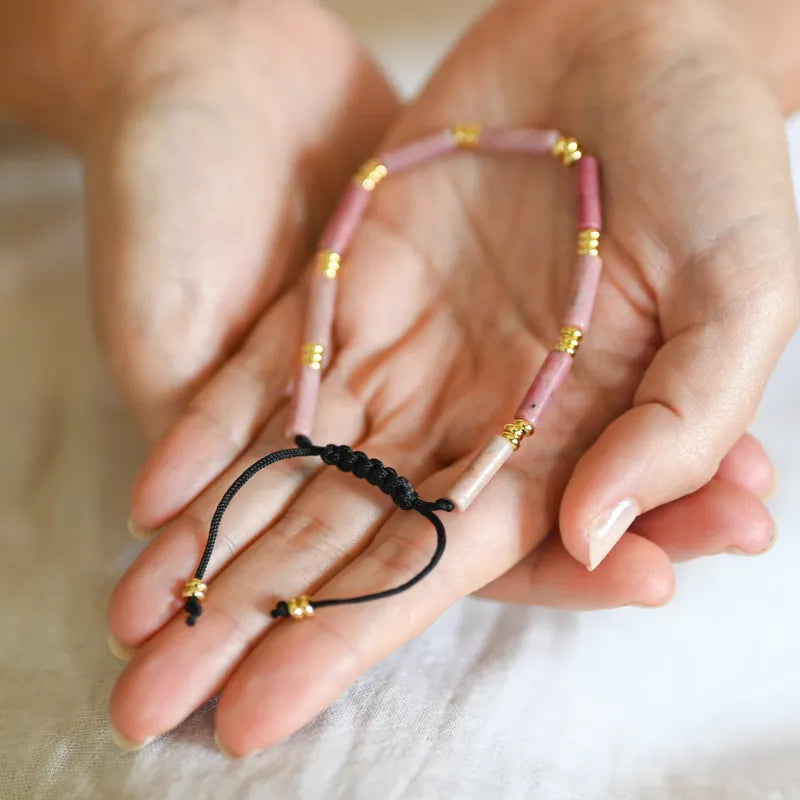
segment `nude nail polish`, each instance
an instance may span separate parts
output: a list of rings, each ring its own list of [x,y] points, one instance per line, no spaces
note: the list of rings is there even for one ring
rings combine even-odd
[[[233,760],[240,760],[244,756],[237,756],[229,752],[221,742],[219,738],[217,733],[215,731],[214,736],[214,742],[217,747],[221,753],[227,758]]]
[[[601,563],[627,530],[641,511],[639,504],[632,498],[627,498],[600,513],[591,522],[588,533],[589,555],[588,570],[593,570]]]
[[[107,639],[108,647],[113,655],[123,661],[128,661],[133,657],[135,650],[124,645],[111,634],[109,632]]]
[[[156,531],[148,530],[136,524],[130,516],[127,523],[127,527],[130,534],[135,540],[146,542],[150,540]]]
[[[121,749],[127,752],[132,752],[140,750],[149,744],[155,737],[151,736],[140,742],[133,741],[128,739],[121,734],[112,726],[110,726],[110,730],[112,738],[117,746]]]

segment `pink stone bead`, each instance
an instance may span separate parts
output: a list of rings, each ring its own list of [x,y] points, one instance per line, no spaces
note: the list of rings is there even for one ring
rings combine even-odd
[[[559,136],[559,132],[551,130],[520,129],[487,128],[482,131],[478,148],[485,151],[506,152],[515,152],[542,155],[551,153]]]
[[[584,156],[575,164],[578,199],[578,228],[602,230],[602,216],[600,190],[599,167],[597,159],[591,156]]]
[[[455,152],[457,147],[453,132],[449,128],[424,137],[409,144],[383,154],[379,158],[380,162],[387,168],[389,175],[407,170],[440,156]]]
[[[558,350],[552,350],[546,357],[530,388],[524,398],[516,413],[517,418],[525,419],[533,425],[537,425],[540,416],[555,393],[563,382],[572,365],[573,359],[569,354]]]
[[[602,269],[602,260],[599,256],[578,255],[573,275],[568,305],[564,318],[564,324],[579,328],[584,333],[588,330],[593,309]]]
[[[293,438],[299,435],[312,436],[314,420],[321,380],[321,371],[308,368],[303,365],[297,367],[293,388],[293,393],[286,430],[287,437]]]
[[[369,202],[371,193],[354,181],[347,189],[322,235],[319,244],[320,249],[328,249],[341,254],[345,252],[349,246],[356,229],[363,216]]]
[[[514,452],[513,445],[500,435],[493,437],[487,444],[475,457],[446,496],[451,500],[459,511],[465,511]]]
[[[315,342],[323,345],[327,350],[330,344],[337,293],[338,279],[327,277],[318,271],[312,277],[310,285],[305,329],[304,342]]]

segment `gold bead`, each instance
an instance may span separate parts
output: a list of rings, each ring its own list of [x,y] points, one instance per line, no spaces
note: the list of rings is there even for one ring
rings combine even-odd
[[[570,137],[561,136],[557,139],[552,151],[554,157],[560,158],[565,166],[569,166],[582,158],[582,150],[577,140]]]
[[[556,350],[564,352],[573,357],[578,350],[583,333],[580,329],[572,326],[565,326],[561,328],[559,338],[554,348]]]
[[[317,258],[317,265],[324,276],[330,279],[336,278],[341,265],[341,254],[329,249],[319,251]]]
[[[287,606],[290,617],[294,619],[301,619],[313,616],[315,611],[310,599],[308,596],[303,595],[287,600]]]
[[[482,125],[475,123],[469,124],[462,124],[454,126],[451,130],[453,137],[458,148],[471,149],[479,145],[482,132]]]
[[[315,370],[320,370],[322,365],[325,350],[323,344],[311,342],[302,345],[301,352],[301,363],[308,368]]]
[[[600,231],[595,229],[585,229],[579,231],[578,237],[577,254],[582,255],[599,256]]]
[[[510,423],[505,425],[504,430],[501,436],[509,442],[515,451],[518,449],[524,437],[532,435],[534,431],[534,427],[527,420],[517,419]]]
[[[182,593],[182,597],[194,597],[201,601],[205,599],[206,593],[208,588],[206,584],[199,579],[193,578],[186,583]]]
[[[361,185],[365,190],[370,192],[374,190],[379,183],[388,175],[388,169],[377,159],[369,159],[360,169],[356,174],[355,181]]]

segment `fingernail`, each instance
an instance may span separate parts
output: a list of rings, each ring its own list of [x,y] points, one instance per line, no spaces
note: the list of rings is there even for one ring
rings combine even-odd
[[[746,551],[737,547],[730,547],[726,549],[727,553],[735,555],[754,556],[759,556],[765,554],[774,547],[777,539],[777,534],[775,531],[763,549],[755,552],[750,551]]]
[[[214,741],[217,747],[222,754],[229,759],[234,760],[239,760],[245,756],[237,756],[229,752],[222,743],[219,738],[217,733],[215,731],[214,736]]]
[[[603,511],[594,518],[590,524],[588,536],[589,552],[589,560],[588,569],[593,570],[601,563],[640,513],[640,508],[637,502],[632,498],[626,498],[612,507]]]
[[[151,539],[155,532],[144,528],[136,524],[130,516],[127,523],[128,530],[131,536],[136,540],[145,542]]]
[[[110,632],[107,637],[107,641],[109,649],[114,656],[124,661],[129,661],[135,653],[134,649],[127,647],[118,641]]]
[[[779,479],[777,471],[773,467],[772,471],[773,479],[773,483],[771,488],[764,498],[764,500],[768,500],[772,498],[777,492],[779,487]]]
[[[147,737],[144,741],[138,742],[130,740],[121,735],[113,726],[110,726],[111,735],[113,740],[118,747],[124,751],[131,752],[140,750],[149,744],[155,737],[153,736]]]

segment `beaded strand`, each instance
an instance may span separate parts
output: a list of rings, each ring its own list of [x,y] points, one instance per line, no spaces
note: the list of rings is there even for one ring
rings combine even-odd
[[[566,167],[574,167],[577,188],[578,226],[576,262],[568,304],[557,341],[545,359],[510,423],[481,449],[455,483],[449,495],[458,510],[465,510],[528,436],[532,436],[542,414],[567,376],[589,324],[602,268],[599,246],[602,226],[599,168],[596,158],[584,154],[578,142],[553,130],[484,128],[477,124],[465,124],[436,132],[370,160],[357,172],[321,237],[311,287],[301,355],[295,378],[287,431],[290,437],[311,436],[324,364],[329,358],[339,272],[358,225],[367,209],[372,192],[387,176],[403,172],[433,159],[463,150],[555,156]]]

